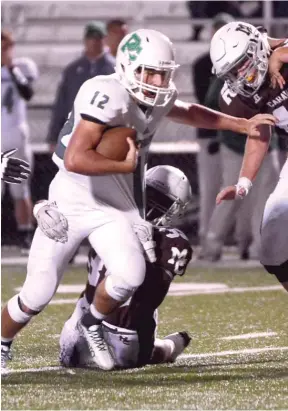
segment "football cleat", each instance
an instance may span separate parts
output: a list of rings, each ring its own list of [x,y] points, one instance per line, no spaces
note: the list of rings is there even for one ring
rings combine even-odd
[[[1,375],[4,375],[8,373],[7,365],[7,361],[11,360],[12,359],[11,352],[9,347],[5,345],[1,345]]]
[[[184,350],[190,343],[191,342],[191,338],[187,332],[183,331],[184,332],[179,332],[171,334],[165,337],[164,336],[164,340],[168,340],[172,341],[173,345],[173,348],[170,356],[167,361],[168,362],[175,362],[176,359]]]
[[[108,346],[105,341],[103,333],[102,324],[98,325],[94,324],[87,327],[80,320],[77,324],[77,328],[86,341],[93,361],[97,367],[103,370],[112,370],[115,365],[113,358],[111,354]]]

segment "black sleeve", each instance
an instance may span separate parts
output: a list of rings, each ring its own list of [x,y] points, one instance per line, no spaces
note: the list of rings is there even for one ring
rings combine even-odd
[[[199,103],[203,105],[205,98],[209,85],[210,79],[212,76],[211,70],[212,66],[209,55],[206,54],[199,59],[198,59],[192,67],[192,72],[193,84],[196,96]]]
[[[68,107],[67,101],[68,101],[67,95],[67,91],[69,86],[69,77],[68,72],[64,72],[62,80],[59,85],[56,96],[54,104],[52,111],[52,114],[50,122],[48,131],[47,142],[56,144],[61,130],[68,116],[69,112],[72,107]]]
[[[34,93],[34,91],[32,85],[32,81],[26,77],[18,66],[14,66],[10,68],[10,72],[13,80],[16,85],[16,86],[21,97],[27,101],[30,101]]]

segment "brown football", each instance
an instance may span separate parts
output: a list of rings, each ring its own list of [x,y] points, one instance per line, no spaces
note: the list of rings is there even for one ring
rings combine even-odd
[[[126,127],[115,127],[105,131],[99,143],[96,148],[96,151],[106,157],[113,160],[122,161],[126,158],[129,146],[127,142],[127,137],[131,137],[135,142],[136,138],[136,132],[134,129]]]

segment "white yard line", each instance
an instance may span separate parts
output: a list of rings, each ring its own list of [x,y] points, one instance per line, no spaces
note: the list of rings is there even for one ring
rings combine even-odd
[[[72,304],[76,304],[76,303],[78,299],[76,298],[74,299],[55,299],[50,302],[49,305],[55,305]]]
[[[252,292],[273,291],[284,291],[284,288],[280,285],[263,286],[247,287],[230,287],[223,283],[196,283],[191,282],[187,283],[172,283],[167,296],[203,295],[208,294],[238,293]],[[70,285],[60,285],[56,293],[65,294],[80,294],[83,290],[84,286],[80,284]],[[76,303],[77,299],[69,298],[71,299],[66,298],[58,299],[56,298],[50,302],[51,305],[72,304]],[[21,288],[16,287],[14,291],[19,292]]]
[[[263,352],[276,351],[287,351],[288,347],[263,347],[265,348],[252,349],[234,350],[228,351],[214,352],[199,354],[186,354],[180,355],[177,359],[177,361],[182,360],[203,358],[212,357],[217,357],[233,355],[252,354],[258,354]],[[52,371],[60,371],[58,370],[64,371],[70,374],[75,374],[75,371],[64,367],[58,366],[48,366],[46,367],[20,369],[12,370],[14,369],[7,370],[7,373],[3,376],[7,375],[17,373],[30,373]]]
[[[189,263],[189,267],[200,268],[208,268],[212,267],[223,268],[258,268],[262,265],[256,260],[249,260],[247,261],[239,260],[238,256],[230,255],[225,254],[221,260],[217,262],[212,262],[201,260],[194,259]],[[5,253],[2,252],[1,264],[4,266],[26,266],[28,261],[28,257],[15,255],[16,256],[5,256]],[[82,267],[86,265],[87,261],[87,254],[78,254],[75,258],[73,265]]]
[[[4,374],[4,376],[9,374],[30,372],[32,373],[34,372],[51,371],[66,370],[66,368],[59,366],[49,366],[45,367],[36,368],[18,369],[11,369],[7,370],[7,374]],[[3,378],[3,375],[2,376]]]
[[[244,334],[240,335],[230,336],[219,338],[221,340],[233,340],[250,339],[262,337],[266,337],[277,336],[277,333],[275,332],[261,332],[258,333],[254,332],[256,333],[252,333]]]
[[[287,351],[288,347],[265,347],[263,348],[248,349],[238,350],[225,351],[219,352],[214,352],[199,354],[184,354],[179,356],[177,360],[188,359],[195,359],[199,358],[216,357],[233,355],[250,354],[256,354],[264,352],[275,351]]]

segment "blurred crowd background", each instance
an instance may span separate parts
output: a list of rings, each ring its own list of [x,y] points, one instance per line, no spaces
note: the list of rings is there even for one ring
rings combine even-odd
[[[95,1],[35,1],[2,1],[2,30],[8,30],[13,40],[13,56],[30,58],[37,65],[38,75],[33,84],[34,94],[27,104],[29,131],[27,142],[33,153],[33,175],[30,186],[32,202],[47,197],[48,186],[56,171],[51,156],[59,133],[70,110],[79,87],[88,79],[98,74],[109,74],[113,72],[117,47],[124,35],[138,28],[149,28],[161,31],[169,37],[175,45],[177,62],[181,65],[176,75],[175,81],[181,99],[191,102],[198,102],[216,108],[220,85],[211,85],[213,81],[209,56],[209,42],[214,32],[223,25],[234,20],[241,20],[265,27],[271,37],[287,37],[288,27],[288,3],[284,1]],[[151,149],[150,166],[158,164],[171,164],[183,169],[190,179],[195,195],[195,202],[191,207],[183,228],[188,232],[192,242],[202,243],[203,251],[199,258],[215,261],[221,257],[223,245],[238,242],[239,258],[257,258],[257,232],[259,228],[259,207],[257,217],[252,217],[257,198],[240,211],[234,208],[224,209],[221,215],[215,215],[215,197],[221,186],[231,179],[237,179],[244,150],[245,139],[235,144],[235,136],[211,133],[207,130],[198,130],[163,121],[154,139]],[[276,131],[270,160],[265,166],[268,174],[276,177],[268,186],[264,179],[256,197],[263,202],[278,176],[273,172],[281,166],[286,150],[282,136]],[[15,201],[7,190],[2,200],[8,206],[2,209],[2,244],[17,244],[19,234],[14,214]],[[212,235],[214,243],[206,244],[210,225],[214,226]],[[237,228],[237,217],[241,222]],[[233,160],[229,166],[227,159]]]

